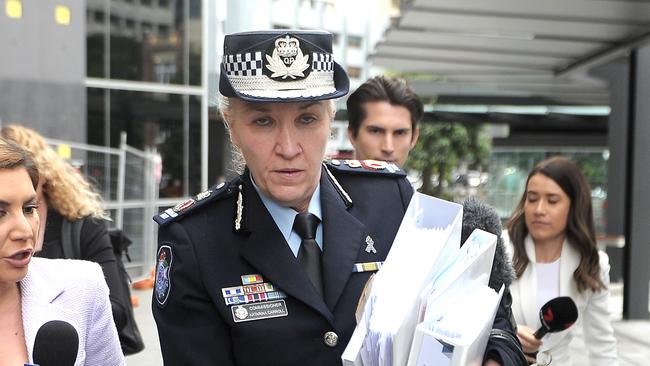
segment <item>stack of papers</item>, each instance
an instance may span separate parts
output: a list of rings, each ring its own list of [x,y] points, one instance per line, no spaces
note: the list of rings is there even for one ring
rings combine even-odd
[[[488,333],[493,321],[496,307],[485,306],[487,299],[491,303],[500,296],[487,286],[496,244],[496,236],[477,230],[468,240],[466,245],[460,248],[462,206],[454,203],[415,193],[404,217],[392,247],[382,268],[376,275],[356,329],[342,357],[344,365],[385,366],[434,365],[435,356],[445,357],[448,363],[452,358],[450,354],[456,354],[456,359],[467,359],[470,345],[475,345],[472,352],[481,347],[484,352],[487,336],[482,333],[488,324]],[[460,306],[464,296],[468,306],[485,307],[479,310]],[[436,341],[437,348],[424,345]],[[469,312],[476,316],[469,317],[461,312]],[[425,354],[433,352],[433,359]],[[476,342],[484,337],[485,342]]]

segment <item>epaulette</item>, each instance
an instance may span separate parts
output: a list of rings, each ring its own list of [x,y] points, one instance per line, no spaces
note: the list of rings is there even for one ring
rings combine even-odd
[[[376,160],[343,160],[333,159],[326,162],[327,167],[331,168],[336,171],[341,172],[357,174],[377,174],[396,177],[406,177],[406,172],[400,168],[394,163]]]
[[[211,202],[228,197],[235,193],[238,189],[238,185],[239,179],[228,182],[223,182],[184,201],[171,208],[169,208],[155,216],[153,218],[159,225],[164,226],[169,224],[185,216],[199,208]]]

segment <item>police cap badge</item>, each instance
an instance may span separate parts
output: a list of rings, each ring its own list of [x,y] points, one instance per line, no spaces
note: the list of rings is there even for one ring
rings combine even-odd
[[[282,30],[237,33],[229,35],[224,38],[224,53],[222,61],[219,88],[221,94],[227,97],[235,97],[251,102],[285,102],[319,100],[336,98],[346,95],[349,89],[349,79],[341,66],[334,61],[332,53],[332,34],[322,31]]]

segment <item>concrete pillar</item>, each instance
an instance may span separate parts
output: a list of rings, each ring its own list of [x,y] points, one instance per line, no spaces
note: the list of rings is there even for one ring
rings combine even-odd
[[[606,231],[607,235],[625,235],[625,229],[626,198],[628,147],[628,121],[629,117],[630,65],[629,59],[625,57],[614,61],[590,71],[590,73],[607,81],[609,86],[611,111],[608,123],[608,134],[607,138],[609,151],[607,182],[608,190],[607,194]]]
[[[650,98],[650,44],[633,51],[630,56],[591,70],[591,73],[608,81],[611,94],[611,113],[609,118],[608,139],[610,154],[608,164],[607,235],[625,235],[625,245],[621,259],[611,255],[612,276],[617,276],[622,268],[624,284],[624,297],[623,316],[627,319],[648,319],[650,271],[650,171]]]
[[[650,319],[648,309],[650,270],[650,170],[650,94],[650,45],[646,45],[634,51],[631,56],[630,73],[631,86],[630,91],[630,122],[628,126],[628,180],[626,234],[626,243],[624,255],[624,305],[623,314],[626,319]]]

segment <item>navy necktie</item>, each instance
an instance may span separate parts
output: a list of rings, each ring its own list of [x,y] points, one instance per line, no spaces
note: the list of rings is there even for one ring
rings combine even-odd
[[[322,271],[321,256],[321,251],[315,239],[317,228],[321,219],[310,213],[298,213],[294,220],[293,229],[302,239],[300,248],[297,257],[299,262],[305,271],[314,287],[319,294],[323,297]]]

